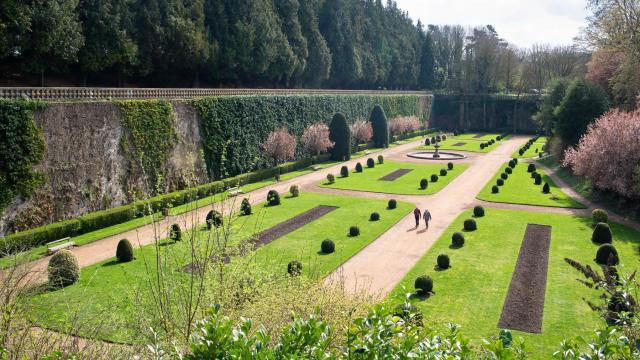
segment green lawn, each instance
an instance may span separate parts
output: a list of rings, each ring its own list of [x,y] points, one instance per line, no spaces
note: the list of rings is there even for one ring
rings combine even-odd
[[[413,204],[400,202],[395,210],[387,210],[387,201],[310,193],[304,193],[298,198],[282,197],[282,205],[273,207],[254,206],[254,215],[238,217],[234,224],[232,241],[239,241],[319,205],[337,205],[338,209],[258,250],[251,260],[255,260],[262,268],[273,269],[273,273],[286,273],[286,266],[289,261],[296,259],[302,262],[304,275],[314,278],[323,277],[366,246],[412,210]],[[154,261],[158,253],[155,246],[146,246],[135,250],[136,261],[120,264],[111,259],[82,269],[80,282],[58,291],[46,292],[33,297],[31,303],[31,317],[42,326],[62,330],[72,321],[82,324],[81,335],[97,334],[97,338],[121,342],[143,342],[130,325],[142,314],[136,307],[136,298],[150,299],[147,281],[155,275]],[[169,260],[172,268],[179,269],[190,262],[188,242],[180,242],[158,247],[160,255]],[[329,255],[318,254],[322,240],[331,238],[336,243],[336,251]],[[350,225],[358,225],[362,233],[356,237],[347,237]],[[382,216],[380,221],[370,223],[368,215],[376,210]],[[198,239],[204,240],[209,232],[203,229],[197,232]],[[89,331],[97,322],[103,325],[94,332]],[[177,271],[170,276],[186,277],[184,273]]]
[[[440,146],[440,150],[452,150],[472,152],[483,153],[487,153],[491,151],[497,147],[501,143],[497,141],[492,145],[481,149],[479,145],[486,141],[478,140],[466,139],[462,139],[447,137],[448,138],[444,141],[439,142]],[[422,145],[416,148],[419,150],[435,150],[434,145]]]
[[[545,172],[541,168],[536,171],[542,175],[542,185],[535,185],[534,180],[527,171],[528,164],[524,162],[519,162],[513,170],[513,172],[499,189],[499,194],[492,194],[492,188],[500,176],[505,170],[508,164],[504,164],[478,195],[477,199],[494,202],[533,205],[572,208],[586,208],[584,205],[563,193]],[[551,192],[548,194],[543,194],[542,189],[545,182],[549,183]]]
[[[487,141],[492,139],[496,139],[497,136],[502,135],[498,133],[465,133],[457,136],[453,136],[452,139],[463,140],[485,141]],[[481,137],[476,137],[476,136],[480,136]]]
[[[465,164],[456,163],[453,170],[448,171],[447,176],[439,176],[440,169],[447,169],[447,163],[435,164],[427,164],[405,163],[390,161],[386,161],[382,164],[376,164],[374,168],[366,168],[366,161],[362,161],[363,169],[362,173],[355,172],[354,168],[349,169],[351,174],[345,178],[341,177],[338,173],[334,174],[336,177],[334,184],[330,184],[325,180],[319,185],[323,187],[350,190],[364,191],[393,194],[400,194],[423,195],[432,194],[437,192],[443,188],[457,176],[463,172],[468,166]],[[388,181],[378,180],[382,177],[399,169],[411,169],[413,170],[393,181]],[[424,190],[420,189],[419,182],[424,178],[429,181],[428,187]],[[438,174],[438,182],[432,183],[430,178],[432,174]]]
[[[568,257],[598,268],[594,261],[597,245],[591,242],[591,219],[571,216],[491,209],[486,209],[486,217],[476,219],[479,229],[474,232],[465,232],[465,246],[458,249],[449,249],[452,233],[461,231],[463,221],[471,216],[471,211],[466,211],[457,218],[389,296],[390,301],[396,301],[396,296],[413,291],[414,278],[425,273],[434,279],[435,296],[425,299],[415,298],[411,301],[422,310],[429,325],[442,329],[447,322],[462,324],[462,332],[478,345],[479,339],[498,335],[497,325],[526,227],[528,223],[551,225],[552,230],[542,334],[530,334],[515,332],[515,337],[525,337],[527,347],[535,359],[549,359],[564,338],[589,335],[603,323],[582,299],[587,298],[599,304],[595,292],[577,281],[582,275],[565,263],[564,258]],[[621,257],[624,271],[629,273],[635,269],[640,259],[637,249],[640,244],[640,233],[619,224],[611,224],[615,245]],[[436,257],[442,253],[449,254],[452,268],[444,271],[435,271]]]
[[[533,143],[527,151],[521,156],[519,153],[519,149],[514,152],[512,156],[512,157],[521,158],[530,158],[539,157],[540,153],[544,153],[543,148],[545,145],[547,141],[547,137],[540,137],[537,141]]]

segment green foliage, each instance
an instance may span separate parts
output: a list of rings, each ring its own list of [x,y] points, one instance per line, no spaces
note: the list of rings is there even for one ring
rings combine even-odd
[[[378,160],[378,164],[382,164],[384,163],[384,159],[383,155],[378,155],[377,160]]]
[[[371,213],[370,217],[370,221],[379,221],[380,219],[380,214],[378,212],[375,212]]]
[[[504,180],[500,178],[496,180],[496,184],[499,186],[503,186],[504,184]]]
[[[616,249],[612,244],[608,243],[603,243],[605,244],[600,245],[596,253],[595,261],[601,265],[614,266],[618,265],[619,261],[618,253]]]
[[[511,168],[510,166],[505,168],[505,173],[508,174],[512,174],[513,172],[512,166]]]
[[[336,113],[333,118],[329,126],[330,132],[329,138],[334,144],[330,151],[332,160],[345,161],[350,159],[351,153],[351,133],[345,117],[342,113]]]
[[[131,244],[128,239],[122,239],[118,242],[116,250],[116,257],[119,262],[128,262],[133,260],[134,258],[133,252],[133,248]]]
[[[240,208],[243,215],[247,216],[252,214],[252,208],[250,203],[248,199],[246,198],[244,198],[241,203],[241,207]]]
[[[210,229],[213,227],[217,227],[215,228],[222,226],[223,222],[223,216],[219,211],[213,210],[211,210],[207,213],[205,221],[208,229]]]
[[[349,171],[347,166],[342,166],[340,172],[341,176],[344,177],[348,177],[349,175]]]
[[[41,130],[35,125],[33,112],[37,109],[42,107],[41,103],[28,101],[13,101],[0,99],[0,214],[18,195],[24,198],[29,198],[45,181],[44,174],[34,170],[33,167],[44,159],[45,143]]]
[[[477,230],[477,224],[475,220],[473,219],[466,219],[464,222],[464,230],[467,231],[473,231]]]
[[[63,249],[54,254],[49,261],[48,268],[48,277],[50,285],[55,288],[59,288],[71,285],[78,281],[80,276],[80,268],[77,259],[73,253],[68,250]]]
[[[433,183],[437,182],[438,180],[438,175],[436,174],[432,174],[430,177],[430,181]]]
[[[375,105],[371,112],[370,119],[371,125],[372,123],[373,135],[372,140],[375,146],[380,148],[384,148],[388,147],[389,143],[389,135],[388,122],[385,113],[384,109],[379,105]]]
[[[374,162],[373,158],[368,158],[366,162],[367,163],[367,167],[370,168],[374,168],[375,166],[375,160]]]
[[[424,190],[427,189],[428,185],[428,183],[427,179],[424,179],[424,178],[420,180],[420,189]]]
[[[454,232],[452,236],[452,245],[457,248],[461,247],[464,245],[465,239],[464,234],[460,232]]]
[[[426,295],[432,293],[433,291],[433,280],[428,276],[425,275],[417,277],[414,283],[414,287],[418,293],[422,295]]]
[[[445,169],[441,169],[440,172],[440,176],[446,176],[447,174],[447,170]]]
[[[543,186],[543,193],[547,194],[550,193],[550,185],[547,183],[546,182]]]
[[[296,260],[292,260],[294,261],[289,262],[287,266],[287,271],[290,276],[298,276],[301,274],[302,270],[302,263]]]
[[[360,231],[359,227],[354,225],[349,228],[349,236],[352,237],[358,236],[360,235]]]
[[[450,266],[450,259],[448,255],[444,254],[440,254],[437,258],[437,265],[439,269],[448,269]]]
[[[291,197],[298,197],[300,193],[300,189],[298,185],[292,185],[289,190]]]
[[[528,165],[527,171],[530,173],[534,173],[536,171],[536,167],[534,163],[533,165],[532,163]]]
[[[493,185],[491,189],[492,193],[495,194],[499,193],[499,187],[497,185]]]
[[[355,171],[359,173],[361,173],[363,170],[363,168],[360,162],[359,162],[357,163],[356,163],[355,167]]]
[[[182,239],[182,234],[181,227],[176,223],[175,223],[170,226],[169,233],[169,239],[170,239],[175,242],[183,240]]]
[[[173,148],[177,141],[177,137],[173,125],[173,112],[171,104],[167,101],[161,100],[131,100],[129,101],[118,101],[117,103],[121,110],[123,127],[127,130],[121,141],[122,147],[132,162],[132,171],[142,171],[147,177],[150,193],[160,192],[164,187],[164,180],[166,173],[166,163]]]
[[[324,240],[323,240],[321,244],[321,249],[322,253],[327,254],[333,253],[335,250],[335,245],[333,241],[328,239]]]
[[[272,189],[271,191],[270,189],[267,195],[267,202],[269,206],[276,206],[281,204],[280,196],[278,192],[277,191]]]
[[[601,209],[594,209],[592,212],[592,219],[594,224],[601,223],[608,223],[608,214],[605,210]]]
[[[604,223],[597,223],[594,228],[592,235],[592,242],[599,244],[612,243],[613,238],[611,230],[608,224]]]
[[[473,212],[474,216],[477,217],[482,217],[485,215],[485,211],[483,207],[479,205],[478,205],[474,207]]]
[[[453,170],[454,166],[454,164],[452,162],[448,162],[447,166],[448,170]]]
[[[326,178],[328,183],[331,184],[335,183],[335,176],[333,174],[329,173],[330,174],[327,174]]]
[[[556,107],[560,104],[565,95],[569,82],[566,78],[561,78],[552,81],[548,86],[548,93],[543,98],[541,103],[540,103],[538,112],[533,115],[533,119],[542,130],[549,131],[553,128],[556,122],[555,111]]]
[[[394,199],[390,199],[388,202],[388,209],[395,209],[397,206],[397,201]]]

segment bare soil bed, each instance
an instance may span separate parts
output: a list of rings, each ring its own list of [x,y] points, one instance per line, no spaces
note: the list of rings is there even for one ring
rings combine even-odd
[[[414,169],[398,169],[378,179],[378,180],[383,181],[393,181],[405,175],[413,170]]]
[[[467,144],[466,142],[458,142],[452,145],[453,146],[457,146],[455,147],[463,146]]]
[[[257,248],[268,244],[273,241],[294,231],[320,218],[337,209],[339,207],[331,206],[321,205],[314,208],[283,222],[268,229],[258,234],[255,238],[254,246]]]

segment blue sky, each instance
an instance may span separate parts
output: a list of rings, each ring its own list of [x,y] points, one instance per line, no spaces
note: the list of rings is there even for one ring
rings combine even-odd
[[[521,47],[528,47],[534,44],[568,45],[586,23],[585,19],[588,14],[586,0],[445,0],[396,0],[399,7],[407,11],[414,20],[420,19],[424,24],[460,24],[466,26],[473,26],[490,24],[494,26],[501,37],[514,44]]]

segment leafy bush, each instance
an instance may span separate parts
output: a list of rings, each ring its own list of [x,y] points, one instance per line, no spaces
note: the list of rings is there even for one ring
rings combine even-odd
[[[441,136],[440,135],[436,135],[435,137],[437,142],[441,142],[442,140]]]
[[[378,155],[377,160],[378,160],[378,164],[382,164],[384,163],[384,159],[383,155]]]
[[[448,170],[453,170],[454,166],[455,165],[451,162],[448,162],[447,166],[448,168]]]
[[[424,144],[427,146],[429,146],[431,143],[429,138],[426,138]]]
[[[370,168],[374,168],[375,164],[375,162],[372,158],[368,158],[366,162],[367,163],[367,167]]]
[[[445,169],[440,169],[440,176],[446,176],[447,174],[447,170]]]
[[[542,180],[541,176],[535,176],[534,183],[536,185],[540,185],[542,184]]]
[[[545,183],[543,187],[543,193],[547,194],[550,193],[550,187],[548,183]]]
[[[397,206],[397,201],[394,199],[390,199],[388,202],[388,209],[395,209]]]
[[[169,239],[175,242],[183,240],[182,239],[182,233],[179,224],[175,223],[170,226],[169,233]]]
[[[492,187],[492,193],[495,194],[499,193],[499,187],[495,185],[493,186]]]
[[[342,113],[335,113],[329,127],[330,131],[330,139],[334,144],[330,151],[332,160],[343,161],[349,160],[351,155],[351,133],[345,117]]]
[[[516,164],[517,163],[513,160],[510,160],[508,164],[508,165],[511,169],[515,168]]]
[[[122,239],[118,242],[116,250],[116,257],[119,262],[128,262],[133,260],[134,258],[133,252],[133,248],[131,244],[128,239]]]
[[[601,265],[613,266],[618,265],[619,261],[618,253],[615,247],[612,244],[607,243],[600,245],[597,251],[595,259],[596,262]]]
[[[517,165],[519,161],[517,158],[512,158],[512,162],[513,161],[515,165]]]
[[[536,171],[536,167],[535,164],[530,163],[528,166],[527,171],[531,173]]]
[[[428,185],[428,183],[427,179],[423,179],[425,178],[421,179],[419,185],[420,185],[420,189],[424,190],[427,189]]]
[[[415,280],[414,285],[414,287],[419,294],[423,295],[427,295],[432,293],[433,291],[433,281],[430,276],[422,275],[424,276],[420,276]]]
[[[441,139],[442,137],[442,141],[445,141],[447,138],[446,134],[442,134]]]
[[[51,286],[55,288],[61,288],[73,284],[79,280],[80,274],[80,269],[78,261],[74,254],[71,251],[62,249],[54,254],[49,261],[47,271],[48,269],[48,279]]]
[[[328,183],[331,184],[335,183],[335,176],[333,174],[329,173],[330,174],[327,174],[326,178]]]
[[[477,225],[475,220],[473,219],[466,219],[464,222],[464,230],[469,231],[473,231],[477,230]]]
[[[501,179],[506,180],[507,180],[509,175],[507,173],[503,173],[500,175]]]
[[[505,173],[510,174],[512,174],[513,171],[511,167],[506,167],[505,169]]]
[[[248,199],[246,198],[244,198],[241,203],[241,205],[240,209],[243,215],[251,215],[252,213],[252,208],[250,203]]]
[[[592,242],[599,244],[612,243],[612,233],[608,224],[606,223],[597,223],[594,228],[592,235]]]
[[[473,212],[474,216],[477,217],[482,217],[485,215],[485,211],[483,207],[479,205],[478,205],[474,207]]]
[[[354,225],[349,228],[349,236],[352,237],[358,236],[360,235],[360,231],[359,227]]]
[[[372,125],[373,133],[373,142],[375,147],[387,148],[389,144],[389,131],[388,122],[385,113],[383,109],[380,105],[375,105],[372,110],[370,117],[370,121]]]
[[[363,170],[363,168],[360,162],[359,162],[357,163],[356,163],[355,167],[355,171],[359,173],[361,173]]]
[[[503,186],[504,184],[504,180],[500,178],[498,180],[497,178],[496,184],[499,186]]]
[[[608,214],[605,210],[599,209],[594,209],[592,212],[592,219],[594,224],[601,223],[608,223]]]
[[[328,239],[324,240],[323,240],[321,244],[321,252],[325,254],[329,254],[334,252],[335,250],[335,245],[333,241]]]
[[[431,182],[434,183],[438,181],[438,175],[434,174],[432,174],[430,178]]]
[[[380,216],[378,212],[374,212],[370,214],[370,221],[378,221],[380,218]]]
[[[341,177],[348,177],[349,175],[349,171],[347,166],[342,166],[340,170]]]
[[[300,189],[298,185],[292,185],[289,190],[291,197],[298,197],[300,194]]]
[[[280,196],[278,192],[276,190],[272,189],[271,191],[270,189],[267,195],[267,202],[269,206],[276,206],[281,204]]]
[[[444,254],[440,254],[437,258],[437,265],[439,269],[448,269],[450,266],[450,260],[448,255]]]
[[[485,143],[481,143],[480,145],[480,149],[484,149],[486,147]]]
[[[458,248],[463,246],[465,241],[464,234],[460,232],[455,232],[452,236],[452,243],[453,247],[457,247]]]
[[[294,260],[290,262],[289,262],[287,266],[287,271],[290,276],[299,276],[302,272],[302,264],[298,260]]]
[[[209,230],[213,227],[220,227],[223,223],[223,215],[219,212],[215,210],[212,210],[207,213],[206,218],[206,224]]]

